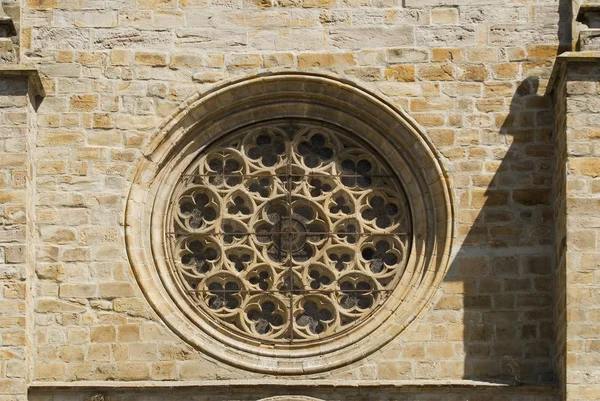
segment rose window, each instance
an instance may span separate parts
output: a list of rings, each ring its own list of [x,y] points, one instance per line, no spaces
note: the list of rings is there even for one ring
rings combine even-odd
[[[382,159],[359,139],[331,128],[300,120],[286,120],[243,129],[206,148],[190,166],[175,187],[168,217],[172,273],[181,290],[194,307],[200,308],[222,327],[267,343],[305,342],[332,336],[359,325],[384,303],[399,282],[405,270],[411,238],[411,222],[407,200],[399,181]]]

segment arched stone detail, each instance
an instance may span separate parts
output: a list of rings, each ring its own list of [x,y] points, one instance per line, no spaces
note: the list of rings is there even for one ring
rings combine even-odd
[[[186,341],[216,358],[241,368],[259,372],[285,374],[303,374],[324,371],[351,363],[377,350],[401,333],[416,317],[430,306],[431,298],[440,284],[448,267],[453,235],[453,199],[447,175],[434,148],[405,114],[385,100],[352,84],[327,76],[292,73],[262,75],[229,83],[191,100],[163,126],[159,134],[146,150],[144,159],[135,174],[126,209],[126,239],[128,255],[136,277],[150,304],[169,327]],[[173,193],[181,176],[206,148],[226,134],[239,131],[246,126],[282,119],[308,119],[312,122],[331,126],[334,130],[351,131],[372,148],[385,160],[403,185],[411,213],[412,229],[407,268],[385,304],[342,336],[333,336],[305,344],[265,344],[259,339],[233,335],[200,311],[185,297],[173,278],[167,238],[167,222]]]

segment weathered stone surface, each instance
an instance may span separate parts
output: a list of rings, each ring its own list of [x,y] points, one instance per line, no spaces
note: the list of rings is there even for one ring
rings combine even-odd
[[[213,29],[189,28],[185,29],[180,29],[176,31],[176,37],[175,44],[179,47],[186,47],[207,49],[220,50],[227,48],[244,48],[247,44],[247,36],[245,32],[228,31]]]
[[[398,48],[394,49],[387,49],[387,59],[388,63],[412,63],[423,62],[428,61],[429,57],[429,53],[426,49],[412,48]]]
[[[172,38],[168,31],[145,31],[129,28],[121,29],[97,29],[93,31],[92,38],[92,47],[95,49],[111,49],[128,48],[147,49],[164,48],[172,43]]]
[[[395,28],[344,28],[332,30],[330,34],[330,38],[332,46],[342,49],[356,49],[382,47],[386,47],[409,46],[414,44],[415,36],[414,31],[412,27],[397,27]]]
[[[32,43],[31,45],[33,50],[65,49],[72,50],[82,50],[88,48],[90,43],[89,32],[73,28],[48,27],[37,29],[31,39]]]
[[[561,118],[560,104],[544,93],[556,55],[569,44],[568,12],[555,1],[439,0],[277,0],[25,0],[21,6],[20,61],[39,66],[47,96],[35,111],[28,105],[26,81],[0,80],[0,109],[0,354],[0,395],[0,401],[25,401],[28,381],[220,380],[264,378],[260,374],[209,359],[166,327],[140,290],[128,262],[136,253],[125,251],[125,204],[137,167],[173,113],[185,112],[188,99],[211,94],[224,83],[261,72],[279,70],[339,76],[349,85],[364,87],[390,106],[405,110],[416,130],[426,138],[446,170],[430,179],[447,179],[453,189],[453,265],[437,291],[433,304],[383,349],[351,365],[299,380],[453,380],[514,381],[552,383],[564,357],[572,397],[595,399],[598,312],[585,301],[596,298],[598,248],[599,167],[597,79],[598,69],[590,63],[572,68],[562,96],[569,145],[559,149],[554,120]],[[470,398],[549,401],[554,395],[526,393],[506,395],[500,388],[495,394],[463,392]],[[464,393],[424,394],[420,390],[410,394],[416,399],[462,398]],[[567,295],[556,272],[567,272],[571,292]],[[569,316],[568,335],[551,329]],[[568,312],[559,310],[563,297],[574,305]],[[554,252],[565,247],[564,267]],[[566,182],[567,200],[557,188],[560,182]],[[419,210],[419,201],[411,198],[410,207]],[[200,122],[205,110],[191,115]],[[369,143],[385,152],[387,145]],[[413,152],[412,144],[397,152]],[[564,220],[565,238],[558,238]],[[77,398],[77,393],[55,399]],[[566,166],[563,177],[557,166]]]

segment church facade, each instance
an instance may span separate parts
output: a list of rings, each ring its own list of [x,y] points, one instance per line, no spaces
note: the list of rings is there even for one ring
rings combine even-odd
[[[157,399],[306,401],[359,400],[600,400],[600,45],[600,3],[558,0],[3,0],[0,29],[0,401],[92,401]]]

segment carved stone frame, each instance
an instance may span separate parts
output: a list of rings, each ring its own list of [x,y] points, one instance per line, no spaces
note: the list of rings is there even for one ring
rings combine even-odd
[[[430,142],[417,129],[416,124],[400,110],[382,98],[349,82],[322,75],[288,73],[267,74],[230,82],[189,100],[170,118],[147,148],[135,174],[126,207],[125,226],[128,257],[141,289],[156,312],[172,330],[193,346],[220,360],[241,368],[264,373],[301,374],[321,372],[352,363],[374,352],[397,336],[428,307],[447,270],[453,237],[453,198],[448,176],[439,157]],[[247,125],[284,117],[313,119],[365,134],[361,137],[386,158],[405,187],[412,214],[413,236],[408,265],[411,274],[406,274],[384,305],[363,323],[343,336],[304,345],[272,345],[267,347],[258,340],[254,341],[232,335],[204,316],[200,316],[182,295],[173,281],[166,250],[165,221],[173,187],[182,173],[205,147],[221,136]]]

